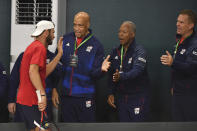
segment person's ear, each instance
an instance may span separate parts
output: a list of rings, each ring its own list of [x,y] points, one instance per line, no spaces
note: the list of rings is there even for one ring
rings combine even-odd
[[[89,29],[90,25],[89,21],[87,24],[87,28]]]
[[[135,37],[135,33],[133,32],[131,32],[131,37],[134,38]]]
[[[189,28],[190,30],[194,28],[194,23],[190,23],[189,26]]]
[[[47,37],[49,34],[49,30],[45,30],[44,32],[44,36]]]

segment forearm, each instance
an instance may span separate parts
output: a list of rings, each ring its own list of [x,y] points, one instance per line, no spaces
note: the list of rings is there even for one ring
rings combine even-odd
[[[15,76],[12,74],[11,73],[10,82],[8,93],[8,102],[11,103],[13,102],[14,104],[16,102],[16,98],[17,90],[19,86],[19,77],[21,76]]]
[[[36,89],[36,90],[40,90],[41,92],[41,94],[46,94],[45,91],[45,90],[42,84],[41,78],[39,72],[39,71],[32,67],[32,69],[30,65],[29,76],[31,81],[33,85]]]
[[[16,100],[16,96],[17,90],[19,84],[16,85],[18,86],[10,86],[9,90],[8,91],[8,103],[10,103],[14,102],[15,104]],[[11,81],[11,83],[12,83],[12,82]]]
[[[147,55],[145,50],[143,49],[145,48],[143,48],[139,46],[140,47],[136,47],[134,54],[137,54],[133,57],[132,61],[133,61],[132,67],[131,67],[122,73],[120,73],[120,80],[130,80],[134,79],[139,76],[146,70],[147,66]]]
[[[1,83],[0,90],[0,97],[5,98],[7,98],[7,91],[9,87],[7,78],[3,77],[5,78],[1,78],[1,82],[0,85]],[[2,76],[1,75],[1,77],[2,77]]]
[[[103,60],[104,56],[104,50],[102,46],[100,46],[97,50],[97,52],[96,52],[92,68],[91,72],[90,76],[91,74],[91,77],[95,78],[99,78],[100,77],[104,74],[101,69],[102,68],[102,64],[104,59]]]
[[[139,66],[134,66],[136,67],[132,68],[133,69],[128,72],[120,73],[120,80],[124,80],[122,81],[126,80],[133,79],[140,75],[142,74],[140,73],[142,73],[144,69],[143,68]]]
[[[107,88],[108,86],[107,90],[107,94],[110,95],[114,93],[114,91],[116,84],[115,86],[116,82],[115,84],[112,79],[113,75],[112,72],[110,72],[106,75],[108,75],[108,84]]]
[[[61,58],[62,54],[60,53],[58,53],[54,59],[48,64],[47,63],[46,70],[46,77],[54,70]]]

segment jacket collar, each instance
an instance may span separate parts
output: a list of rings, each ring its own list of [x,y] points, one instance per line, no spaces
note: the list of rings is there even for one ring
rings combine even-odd
[[[127,50],[128,51],[134,48],[136,44],[136,42],[135,37],[132,42],[130,44]],[[121,50],[122,46],[123,45],[119,45],[118,50]]]
[[[196,33],[194,30],[193,33],[185,39],[184,40],[183,42],[184,44],[186,40],[187,41],[191,39],[191,37],[192,39],[194,35],[195,37]],[[178,34],[176,34],[176,41],[180,40],[182,36]]]
[[[92,34],[92,30],[90,29],[88,29],[89,33],[83,38],[83,40],[90,36]],[[73,37],[75,40],[76,37],[74,31],[73,33]]]

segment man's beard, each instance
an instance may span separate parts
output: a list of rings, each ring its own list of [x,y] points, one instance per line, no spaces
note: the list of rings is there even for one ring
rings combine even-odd
[[[50,35],[49,34],[46,38],[46,41],[48,45],[52,45],[52,39]]]

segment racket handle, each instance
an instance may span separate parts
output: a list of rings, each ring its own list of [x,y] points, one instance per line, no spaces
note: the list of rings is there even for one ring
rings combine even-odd
[[[38,103],[42,102],[41,101],[41,95],[40,90],[36,90],[36,92],[38,99]]]

